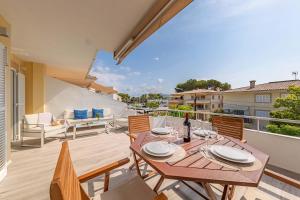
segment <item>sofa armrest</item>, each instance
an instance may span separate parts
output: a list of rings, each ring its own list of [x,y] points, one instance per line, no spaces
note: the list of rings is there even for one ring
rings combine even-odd
[[[36,126],[41,128],[41,132],[44,132],[45,130],[45,125],[43,124],[34,124],[30,123],[32,124],[26,123],[23,122],[22,128],[23,132],[25,129],[24,125],[35,126]],[[27,132],[30,132],[30,128],[29,129],[28,127]]]

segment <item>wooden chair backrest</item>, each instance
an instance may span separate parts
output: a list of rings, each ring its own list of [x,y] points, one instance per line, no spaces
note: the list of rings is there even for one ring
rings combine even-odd
[[[50,199],[53,200],[88,200],[90,199],[85,192],[81,186],[73,166],[69,151],[69,149],[67,141],[63,142],[62,146],[56,167],[54,174],[53,179],[51,182],[50,189]]]
[[[242,140],[244,139],[243,134],[244,122],[242,118],[238,118],[222,116],[213,116],[212,119],[212,126],[217,127],[218,131],[219,134],[229,136],[237,139]]]
[[[128,128],[129,134],[138,134],[138,133],[150,131],[150,125],[149,116],[147,115],[136,115],[132,116],[128,116]]]

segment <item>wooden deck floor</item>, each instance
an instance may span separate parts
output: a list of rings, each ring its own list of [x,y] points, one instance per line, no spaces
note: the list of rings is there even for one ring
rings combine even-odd
[[[17,145],[12,149],[12,161],[8,168],[8,175],[0,184],[0,200],[44,200],[49,199],[49,186],[58,156],[62,139],[56,139],[49,142],[42,148],[22,148]],[[78,174],[79,175],[89,170],[125,157],[130,157],[129,144],[129,140],[122,130],[113,132],[109,134],[103,133],[103,129],[92,129],[79,132],[80,137],[75,140],[70,140],[69,144],[72,158]],[[249,199],[264,200],[270,199],[295,200],[300,199],[300,190],[279,182],[269,177],[264,176],[258,188],[251,188],[239,187],[234,199],[251,200]],[[168,197],[172,200],[189,199],[203,199],[186,186],[179,182],[171,180],[167,180],[163,184],[161,188]],[[135,175],[135,171],[128,171],[128,165],[113,173],[110,187],[112,188],[125,181],[129,178]],[[84,187],[90,196],[100,199],[99,195],[102,191],[103,181],[102,177],[98,177],[84,184]],[[160,177],[154,177],[146,182],[153,188],[156,180]]]

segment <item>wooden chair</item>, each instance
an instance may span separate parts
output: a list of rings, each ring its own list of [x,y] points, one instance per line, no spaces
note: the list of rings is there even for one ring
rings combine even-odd
[[[132,116],[128,116],[128,130],[129,134],[128,135],[130,139],[130,143],[131,143],[136,139],[138,134],[144,132],[150,131],[150,124],[149,115],[136,115]],[[137,158],[136,154],[133,153],[134,161],[136,163],[134,163],[128,168],[132,170],[136,165],[138,175],[142,176],[141,175],[139,168],[139,162],[142,160],[139,158]]]
[[[144,132],[150,131],[150,123],[149,116],[147,115],[136,115],[132,116],[128,116],[128,132],[129,132],[128,136],[130,137],[130,141],[131,143],[136,139],[137,135],[138,134]]]
[[[244,126],[244,122],[243,118],[230,117],[224,116],[213,116],[212,119],[212,126],[217,127],[218,131],[219,134],[232,137],[238,139],[242,141],[240,142],[246,143],[246,141],[244,138],[243,132]],[[229,192],[228,199],[232,199],[234,194],[235,188],[235,186],[230,186],[229,188]]]
[[[240,140],[245,143],[246,143],[246,140],[244,138],[243,132],[244,126],[244,122],[242,118],[229,117],[225,116],[213,116],[212,119],[212,126],[217,127],[218,131],[219,134],[229,136]]]
[[[85,182],[100,175],[105,174],[104,191],[101,195],[101,200],[138,200],[142,199],[149,200],[167,200],[167,198],[162,192],[159,196],[138,176],[128,181],[124,184],[112,190],[108,191],[109,181],[109,177],[110,171],[123,165],[129,162],[128,158],[123,159],[113,163],[100,168],[96,169],[78,177],[73,166],[68,147],[68,143],[65,141],[63,143],[54,174],[53,179],[50,186],[50,200],[88,200],[90,199],[86,193],[82,188],[81,183]]]

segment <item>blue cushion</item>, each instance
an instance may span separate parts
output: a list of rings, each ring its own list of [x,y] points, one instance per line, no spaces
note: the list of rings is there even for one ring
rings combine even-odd
[[[92,116],[93,118],[97,118],[97,116],[98,114],[99,118],[103,118],[104,116],[104,109],[97,109],[93,108],[92,111]]]
[[[88,110],[74,110],[74,119],[87,119],[88,117]]]

